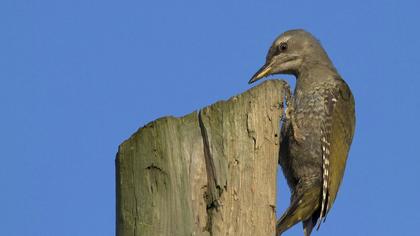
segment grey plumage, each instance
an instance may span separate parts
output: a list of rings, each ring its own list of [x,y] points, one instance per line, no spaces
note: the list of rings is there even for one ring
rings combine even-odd
[[[278,236],[299,221],[303,222],[305,236],[309,236],[316,224],[321,225],[335,200],[343,175],[349,150],[353,137],[355,122],[355,114],[354,99],[349,87],[341,77],[319,42],[309,33],[303,30],[292,30],[284,33],[277,38],[272,45],[267,55],[265,65],[251,78],[250,83],[272,74],[292,74],[296,76],[297,80],[294,93],[289,102],[286,113],[287,118],[282,127],[281,153],[279,161],[292,193],[290,206],[278,221],[276,231]]]

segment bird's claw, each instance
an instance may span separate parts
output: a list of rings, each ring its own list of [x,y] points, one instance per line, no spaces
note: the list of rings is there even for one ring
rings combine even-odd
[[[304,134],[299,128],[295,127],[293,129],[293,135],[296,141],[300,142],[305,140],[306,138]]]
[[[287,106],[285,110],[285,119],[291,119],[292,118],[292,114],[291,114],[293,110],[293,109],[288,106]]]
[[[298,143],[299,141],[303,141],[305,140],[305,136],[303,132],[299,128],[295,119],[294,116],[293,112],[294,112],[293,108],[291,108],[287,107],[285,111],[285,119],[287,120],[291,120],[292,125],[293,129],[293,135],[296,141],[297,139]]]

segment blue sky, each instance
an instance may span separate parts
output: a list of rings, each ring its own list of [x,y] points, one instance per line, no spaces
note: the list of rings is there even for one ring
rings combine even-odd
[[[273,39],[283,31],[294,28],[305,28],[320,39],[336,66],[352,89],[356,99],[357,128],[347,167],[345,178],[337,200],[325,223],[316,235],[418,235],[416,226],[420,223],[419,153],[418,123],[420,112],[419,85],[420,22],[418,1],[291,1],[115,1],[101,0],[43,1],[1,0],[0,6],[0,145],[2,149],[0,171],[0,235],[115,235],[115,205],[114,160],[118,144],[147,122],[166,115],[182,115],[249,89],[247,82],[252,74],[263,64],[266,52]],[[281,175],[278,200],[280,211],[288,204],[289,193]],[[297,226],[284,235],[302,235],[301,226]],[[294,81],[291,76],[276,76]]]

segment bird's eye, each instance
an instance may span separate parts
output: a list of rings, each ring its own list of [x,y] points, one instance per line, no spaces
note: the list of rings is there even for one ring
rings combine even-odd
[[[284,42],[282,43],[278,46],[278,50],[279,52],[283,52],[287,50],[288,46],[287,43]]]

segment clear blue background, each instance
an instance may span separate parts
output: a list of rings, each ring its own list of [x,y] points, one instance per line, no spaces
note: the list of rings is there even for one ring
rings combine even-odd
[[[140,127],[156,118],[167,115],[182,115],[249,89],[248,80],[264,61],[266,52],[272,41],[282,31],[294,28],[305,28],[319,38],[353,91],[357,102],[357,128],[344,181],[337,201],[326,222],[315,235],[418,235],[420,191],[419,118],[420,110],[419,85],[419,68],[420,5],[418,1],[312,1],[176,1],[125,1],[91,0],[45,1],[1,0],[0,5],[0,161],[0,235],[115,235],[115,205],[114,160],[118,145]],[[280,174],[279,215],[288,203],[288,190]],[[300,224],[284,235],[303,235]],[[294,81],[293,77],[276,76]]]

